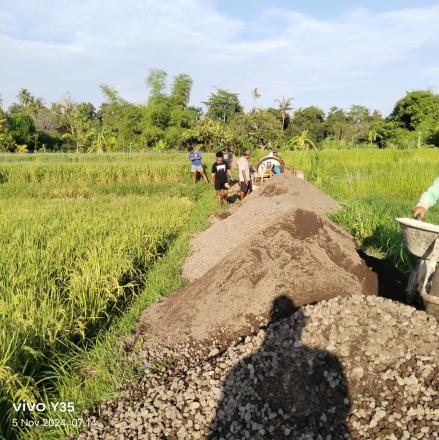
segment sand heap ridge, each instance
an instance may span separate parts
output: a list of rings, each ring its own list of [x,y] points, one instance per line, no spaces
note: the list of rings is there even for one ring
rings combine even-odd
[[[308,182],[302,179],[298,179],[288,173],[273,178],[252,194],[238,207],[234,207],[226,212],[227,216],[214,217],[210,227],[193,238],[192,243],[194,251],[188,258],[183,267],[183,275],[192,281],[200,277],[210,269],[214,267],[225,257],[232,252],[243,248],[250,237],[264,230],[279,219],[285,213],[297,209],[305,209],[320,215],[327,214],[341,208],[335,201]]]
[[[229,215],[215,221],[213,225],[194,239],[195,250],[184,267],[196,278],[190,285],[160,302],[151,306],[145,311],[140,324],[140,333],[146,336],[148,343],[172,344],[185,341],[207,341],[220,332],[223,338],[230,339],[247,332],[254,325],[259,326],[254,321],[254,316],[266,316],[274,299],[280,295],[288,295],[298,306],[337,296],[343,296],[355,293],[374,295],[379,291],[376,275],[370,271],[358,254],[353,238],[324,215],[339,208],[338,204],[309,183],[290,175],[281,175],[273,178],[245,200],[240,207],[232,209]]]

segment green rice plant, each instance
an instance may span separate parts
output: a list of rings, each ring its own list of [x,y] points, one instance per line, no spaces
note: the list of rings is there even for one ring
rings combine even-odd
[[[317,151],[313,151],[309,153],[310,155],[310,165],[309,180],[316,184],[320,183],[323,164],[322,163],[322,158],[319,152]]]
[[[170,163],[164,161],[158,162],[140,164],[136,163],[112,163],[108,164],[78,163],[55,164],[23,163],[4,163],[0,169],[3,181],[20,183],[39,182],[49,182],[59,184],[68,183],[74,181],[88,182],[92,184],[99,183],[124,182],[137,182],[147,183],[151,181],[167,181],[177,183],[187,181],[189,177],[189,173],[184,171],[188,168],[186,164],[182,163]]]
[[[46,399],[55,392],[56,384],[74,354],[81,353],[116,320],[126,312],[147,283],[149,270],[167,253],[170,246],[188,227],[188,218],[197,200],[211,189],[206,185],[192,186],[186,154],[177,153],[167,154],[156,153],[129,155],[78,155],[70,154],[1,155],[0,214],[0,436],[11,437],[12,404],[23,398],[30,403]],[[215,206],[213,198],[204,216]]]
[[[192,197],[198,201],[194,206],[190,218],[183,233],[171,245],[167,253],[154,264],[145,276],[145,281],[143,290],[133,298],[132,306],[106,331],[100,332],[95,341],[86,348],[78,348],[58,353],[53,363],[53,389],[50,394],[61,401],[75,401],[75,412],[66,417],[77,417],[96,400],[107,399],[115,395],[117,389],[128,380],[134,380],[139,372],[139,366],[133,365],[124,346],[121,342],[137,327],[139,317],[145,308],[161,297],[169,294],[177,290],[188,282],[181,277],[181,265],[189,250],[188,238],[194,232],[208,225],[207,216],[217,208],[216,201],[209,186],[197,185],[194,190],[198,194]],[[60,426],[47,430],[37,430],[27,431],[22,438],[31,439],[53,439],[64,438],[67,432],[77,432],[74,427],[64,427]],[[56,418],[57,414],[53,412],[52,416]]]

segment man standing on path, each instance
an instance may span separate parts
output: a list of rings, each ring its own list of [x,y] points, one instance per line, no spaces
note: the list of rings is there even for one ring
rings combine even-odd
[[[201,160],[202,156],[200,151],[198,150],[194,150],[192,146],[191,145],[188,149],[189,153],[188,157],[191,162],[191,170],[193,183],[195,186],[196,180],[196,175],[198,171],[206,182],[208,183],[208,179],[203,167]]]
[[[250,150],[246,150],[241,158],[237,162],[239,178],[240,188],[240,200],[242,201],[252,190],[252,184],[251,179],[250,166],[249,161],[251,154]]]
[[[212,180],[214,184],[215,189],[217,193],[217,198],[219,207],[223,206],[222,205],[223,199],[227,202],[228,190],[228,180],[231,176],[230,168],[228,163],[224,159],[222,151],[216,152],[216,160],[212,167]]]

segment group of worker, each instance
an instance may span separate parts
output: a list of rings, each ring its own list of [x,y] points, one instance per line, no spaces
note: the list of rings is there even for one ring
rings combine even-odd
[[[234,165],[234,156],[229,147],[225,147],[216,153],[216,159],[212,166],[211,171],[212,176],[210,180],[214,185],[217,195],[218,205],[222,206],[223,202],[227,202],[228,192],[232,175],[231,170]],[[251,151],[247,149],[236,163],[240,187],[240,199],[243,200],[252,190],[252,175],[253,171],[250,163]],[[425,215],[427,210],[439,200],[439,176],[430,187],[422,195],[417,205],[411,212],[415,218],[422,219]],[[202,161],[202,153],[191,146],[188,149],[193,183],[196,184],[197,173],[199,173],[205,182],[209,182]],[[293,169],[289,171],[284,161],[277,156],[277,151],[269,147],[268,150],[268,156],[278,157],[281,167],[273,167],[273,174],[296,171]]]
[[[210,182],[214,184],[217,196],[218,204],[221,208],[223,202],[227,202],[228,192],[231,186],[230,184],[232,177],[232,167],[236,166],[238,170],[238,176],[240,188],[240,200],[243,200],[252,190],[252,168],[250,163],[251,151],[247,149],[242,156],[234,164],[234,156],[229,147],[224,147],[222,150],[217,152],[215,160],[211,168],[211,177]],[[191,163],[191,170],[193,182],[195,185],[197,177],[198,172],[206,183],[210,181],[206,173],[202,161],[202,153],[191,146],[188,149],[189,153],[188,157]]]

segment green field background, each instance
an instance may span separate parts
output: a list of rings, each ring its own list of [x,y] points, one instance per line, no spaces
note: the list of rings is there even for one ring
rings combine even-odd
[[[11,438],[18,433],[12,429],[11,420],[17,416],[11,408],[13,402],[53,400],[75,401],[76,410],[80,412],[95,400],[110,397],[124,380],[133,379],[138,372],[129,364],[123,347],[117,342],[133,329],[140,312],[156,299],[181,287],[185,282],[180,275],[180,267],[189,250],[188,239],[192,233],[206,226],[208,215],[217,210],[213,187],[203,183],[192,186],[186,153],[162,153],[126,154],[117,153],[96,155],[58,154],[0,155],[0,436]],[[408,217],[419,196],[433,181],[439,170],[439,152],[435,149],[403,150],[352,149],[315,152],[281,152],[288,166],[303,169],[307,179],[337,200],[344,208],[332,217],[358,239],[358,243],[372,255],[388,258],[402,270],[409,271],[413,262],[405,248],[395,217]],[[37,430],[22,433],[22,438],[61,438],[68,426],[47,431]],[[439,208],[428,212],[427,221],[439,224]],[[204,159],[209,169],[215,155],[209,153]],[[255,165],[264,152],[258,152],[253,159]]]

